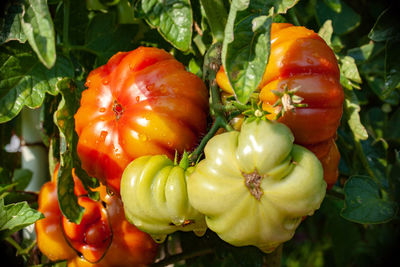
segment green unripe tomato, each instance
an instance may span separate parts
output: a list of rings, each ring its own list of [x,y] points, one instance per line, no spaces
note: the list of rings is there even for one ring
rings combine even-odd
[[[193,207],[206,216],[207,226],[227,242],[236,246],[254,245],[267,253],[272,251],[280,244],[292,238],[296,229],[304,216],[313,214],[315,210],[319,208],[326,191],[326,184],[323,178],[323,171],[320,163],[314,154],[303,147],[293,144],[294,138],[289,128],[282,124],[276,122],[262,121],[244,122],[240,132],[234,131],[221,134],[213,137],[207,144],[205,148],[205,159],[200,162],[188,180],[188,188],[189,200]]]
[[[175,165],[166,155],[156,155],[139,157],[130,163],[123,172],[121,183],[121,196],[127,220],[143,231],[149,233],[156,242],[163,242],[168,234],[179,230],[184,231],[193,231],[199,235],[203,235],[207,228],[205,223],[204,216],[194,209],[190,204],[188,200],[186,183],[188,175],[194,168],[189,168],[185,170],[181,167]]]

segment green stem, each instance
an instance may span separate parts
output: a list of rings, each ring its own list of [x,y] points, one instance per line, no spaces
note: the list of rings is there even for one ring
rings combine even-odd
[[[23,250],[23,248],[11,237],[6,237],[5,240],[6,241],[10,244],[16,248],[17,252],[18,255],[18,252]]]
[[[210,80],[211,102],[211,107],[210,107],[212,112],[215,116],[215,121],[219,120],[220,126],[224,127],[227,131],[231,131],[233,130],[232,125],[231,127],[226,119],[226,118],[224,110],[224,106],[221,99],[220,92],[216,80],[216,74],[220,67],[220,62],[219,60],[219,64],[214,64],[210,68],[210,72],[209,76]]]
[[[224,32],[227,19],[228,15],[226,10],[225,9],[224,4],[222,0],[200,0],[200,2],[205,12],[208,23],[210,26],[214,41],[221,42],[223,41],[224,37]]]
[[[196,257],[213,253],[213,249],[211,248],[204,248],[206,249],[202,249],[194,251],[183,253],[173,255],[166,258],[158,262],[151,265],[153,267],[158,267],[167,266],[174,263],[184,260],[189,259]]]
[[[228,131],[234,130],[227,120],[225,115],[224,108],[222,103],[219,89],[216,80],[216,74],[220,67],[221,63],[220,57],[221,51],[221,46],[215,43],[209,50],[206,54],[205,59],[206,64],[205,68],[207,73],[208,73],[207,78],[209,82],[210,88],[211,99],[210,110],[215,119],[211,128],[201,141],[198,147],[189,155],[189,159],[192,163],[197,161],[203,150],[208,141],[213,137],[220,128],[223,128]]]
[[[329,190],[326,192],[327,196],[335,197],[333,198],[344,200],[345,197],[344,194],[333,190]]]
[[[359,140],[355,140],[357,154],[359,157],[365,169],[371,178],[378,184],[382,187],[382,183],[380,181],[375,175],[370,166],[362,148],[361,144]]]
[[[223,118],[217,116],[211,128],[203,138],[200,143],[197,147],[189,156],[189,160],[192,162],[196,162],[199,157],[202,153],[204,149],[204,148],[208,142],[216,133],[219,129],[225,125],[223,122]]]

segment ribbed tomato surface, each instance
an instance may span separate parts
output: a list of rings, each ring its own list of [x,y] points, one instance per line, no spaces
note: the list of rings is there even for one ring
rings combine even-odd
[[[184,66],[163,50],[155,48],[140,47],[130,52],[120,52],[113,56],[107,64],[92,71],[87,78],[87,89],[82,94],[81,105],[75,116],[76,128],[79,138],[77,150],[82,163],[82,167],[91,175],[99,179],[115,192],[119,193],[121,175],[127,164],[137,157],[145,155],[165,154],[172,159],[176,150],[180,152],[189,151],[195,147],[199,138],[206,131],[206,120],[208,109],[208,94],[205,84],[195,75],[186,71]]]

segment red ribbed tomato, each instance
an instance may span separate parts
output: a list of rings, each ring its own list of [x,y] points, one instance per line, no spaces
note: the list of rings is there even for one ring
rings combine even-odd
[[[199,138],[206,130],[206,118],[208,110],[208,93],[204,83],[197,76],[186,71],[184,66],[162,49],[141,47],[130,52],[120,52],[113,56],[107,64],[92,71],[87,78],[87,89],[82,94],[81,105],[75,116],[76,128],[79,138],[77,150],[82,163],[82,167],[91,175],[99,179],[114,191],[119,193],[121,175],[127,164],[137,157],[145,155],[165,154],[173,159],[176,150],[180,152],[192,150],[197,143]]]
[[[341,117],[344,98],[343,90],[340,84],[340,73],[336,58],[333,52],[321,37],[313,31],[306,28],[285,23],[273,23],[271,30],[271,52],[266,70],[259,86],[260,91],[260,99],[263,103],[263,109],[271,113],[268,119],[276,119],[277,109],[272,106],[279,98],[272,90],[283,92],[285,88],[290,89],[299,88],[295,94],[303,98],[302,103],[307,103],[307,107],[296,108],[295,112],[287,112],[277,120],[289,126],[295,137],[295,143],[305,146],[316,154],[324,167],[324,178],[330,187],[336,182],[338,175],[338,166],[340,155],[334,141]],[[217,81],[222,89],[227,92],[232,91],[222,68],[218,73]]]

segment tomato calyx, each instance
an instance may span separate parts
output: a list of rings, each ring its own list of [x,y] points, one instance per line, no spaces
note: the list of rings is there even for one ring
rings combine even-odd
[[[271,106],[275,108],[276,114],[276,119],[278,119],[284,115],[285,113],[290,111],[295,113],[297,107],[307,107],[308,105],[301,102],[305,99],[295,94],[300,88],[301,87],[297,87],[289,90],[287,84],[283,87],[283,91],[272,90],[272,91],[278,98],[278,100]]]
[[[257,170],[255,170],[251,173],[246,173],[242,172],[242,174],[245,179],[245,184],[248,189],[253,196],[259,201],[264,193],[261,187],[261,182],[263,178],[264,177],[260,175]]]
[[[269,112],[262,109],[262,103],[260,102],[256,103],[256,102],[252,100],[250,105],[248,106],[246,110],[241,113],[246,117],[246,119],[249,123],[255,120],[257,121],[262,120],[268,120],[267,115],[270,114]]]
[[[116,101],[118,100],[114,100],[113,107],[113,111],[115,115],[117,120],[119,120],[119,119],[123,114],[124,110],[123,106],[119,103]]]

